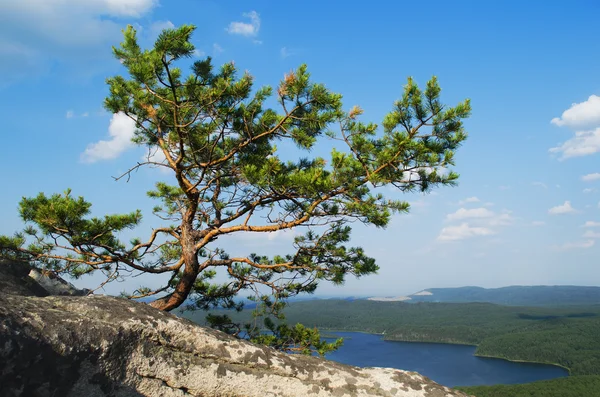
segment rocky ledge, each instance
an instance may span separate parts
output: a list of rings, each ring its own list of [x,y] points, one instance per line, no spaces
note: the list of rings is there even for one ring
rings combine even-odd
[[[229,396],[304,396],[364,396],[445,397],[466,395],[437,384],[417,373],[387,368],[357,368],[313,357],[290,355],[234,338],[221,332],[206,328],[143,304],[106,296],[45,296],[40,286],[25,273],[17,274],[0,262],[0,396]],[[14,288],[4,288],[8,283],[22,283]]]

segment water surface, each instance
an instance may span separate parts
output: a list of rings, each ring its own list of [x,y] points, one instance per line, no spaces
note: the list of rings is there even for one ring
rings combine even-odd
[[[353,332],[335,332],[335,336],[344,337],[344,344],[338,351],[328,354],[325,358],[342,363],[363,367],[389,367],[418,372],[441,384],[451,387],[459,386],[526,383],[541,380],[556,378],[568,375],[568,371],[560,367],[551,365],[527,363],[517,363],[499,359],[474,357],[475,346],[470,346],[432,343],[421,343],[385,341],[381,335],[377,335]]]

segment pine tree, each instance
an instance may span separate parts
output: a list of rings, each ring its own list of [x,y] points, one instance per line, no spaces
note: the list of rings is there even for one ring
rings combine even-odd
[[[209,57],[192,63],[190,76],[184,77],[177,65],[192,57],[195,48],[189,41],[195,27],[187,25],[162,31],[152,49],[141,49],[132,26],[124,30],[124,41],[113,52],[130,74],[107,79],[110,93],[103,104],[108,111],[127,115],[136,122],[135,144],[147,147],[153,154],[121,176],[129,178],[134,170],[148,165],[166,168],[173,177],[172,184],[160,182],[148,195],[161,203],[152,212],[166,222],[164,227],[154,229],[146,240],[135,239],[127,243],[118,239],[119,232],[137,226],[142,218],[140,210],[125,215],[89,216],[91,204],[69,192],[22,199],[19,213],[28,226],[14,237],[0,236],[0,255],[27,258],[42,269],[76,277],[93,272],[104,272],[108,282],[135,272],[170,275],[168,283],[157,289],[139,288],[129,298],[159,296],[150,305],[168,312],[191,300],[196,308],[241,308],[235,297],[246,290],[257,291],[258,313],[280,315],[288,297],[313,292],[321,280],[342,284],[347,275],[362,276],[377,272],[379,266],[359,247],[347,247],[353,221],[385,228],[393,213],[409,211],[408,202],[386,199],[379,188],[390,184],[402,192],[427,191],[439,185],[455,185],[458,175],[451,171],[455,151],[466,138],[462,122],[471,112],[468,99],[454,107],[444,107],[439,100],[440,89],[434,76],[422,91],[410,77],[401,98],[384,120],[382,132],[376,124],[359,121],[362,110],[356,106],[344,112],[341,96],[311,81],[305,64],[286,75],[275,90],[268,86],[253,90],[253,78],[247,72],[239,77],[233,62],[215,70]],[[221,236],[245,233],[268,233],[298,228],[307,231],[294,239],[292,254],[270,257],[259,253],[237,258],[214,246]],[[292,328],[267,320],[266,326],[274,332],[270,339],[252,326],[246,332],[262,342],[283,348],[326,351],[328,345],[319,345],[318,333],[300,326]],[[293,142],[302,157],[295,161],[283,161],[275,144],[285,141]],[[310,157],[310,150],[324,140],[336,143],[329,159]],[[226,316],[209,316],[212,325],[236,334],[241,328]],[[222,284],[213,282],[219,268],[228,274],[229,282]],[[277,104],[277,109],[266,107],[267,100]]]

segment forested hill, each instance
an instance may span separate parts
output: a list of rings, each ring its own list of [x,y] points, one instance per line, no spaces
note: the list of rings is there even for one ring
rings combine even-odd
[[[443,288],[433,288],[424,290],[409,296],[406,302],[448,302],[455,303],[478,302],[487,302],[496,304],[517,306],[578,305],[596,304],[600,303],[600,287],[576,286],[510,286],[506,287],[489,289],[477,287]]]

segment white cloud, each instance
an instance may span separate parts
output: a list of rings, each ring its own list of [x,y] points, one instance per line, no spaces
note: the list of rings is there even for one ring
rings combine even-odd
[[[600,222],[590,221],[586,221],[582,227],[600,227]]]
[[[138,18],[152,9],[157,4],[157,0],[15,0],[13,1],[0,1],[0,57],[0,73],[3,77],[3,83],[11,83],[23,78],[28,78],[54,70],[56,64],[63,65],[72,70],[81,74],[89,74],[104,70],[106,63],[111,60],[110,45],[119,41],[125,19]]]
[[[583,235],[584,238],[599,239],[600,237],[600,232],[596,232],[591,230],[587,230]]]
[[[560,118],[553,118],[550,122],[558,126],[581,127],[600,124],[600,97],[595,95],[591,95],[588,100],[580,103],[573,103],[569,109],[565,110]]]
[[[461,208],[455,212],[447,215],[446,220],[451,222],[461,220],[469,220],[469,223],[463,222],[459,225],[449,226],[442,229],[438,238],[439,241],[461,240],[477,236],[485,236],[495,234],[498,227],[506,226],[510,225],[514,222],[514,218],[511,214],[511,212],[506,210],[499,214],[482,207],[479,208],[469,209]]]
[[[596,191],[596,189],[590,188],[586,188],[581,192],[586,193],[591,193]]]
[[[155,146],[156,147],[151,147],[147,149],[147,153],[142,158],[143,161],[147,161],[157,163],[166,163],[166,157],[164,153],[160,148]]]
[[[109,15],[121,17],[133,17],[138,18],[153,8],[158,2],[158,0],[69,0],[52,0],[50,1],[42,0],[46,3],[66,3],[84,4],[90,8],[94,7],[105,12]],[[40,0],[36,1],[33,2],[40,2]]]
[[[560,250],[584,249],[590,248],[595,245],[595,241],[593,240],[585,240],[587,241],[575,242],[569,242],[559,246],[554,247]]]
[[[89,145],[81,155],[81,161],[88,163],[92,163],[103,160],[107,160],[116,158],[122,153],[134,145],[131,141],[135,131],[135,122],[123,113],[115,113],[111,119],[108,130],[111,140],[102,140]]]
[[[486,208],[481,207],[481,208],[468,209],[462,208],[453,213],[447,215],[446,219],[450,221],[459,220],[473,218],[489,218],[494,216],[494,212],[491,211]]]
[[[498,187],[501,190],[510,190],[511,188],[511,186],[507,185],[502,185]]]
[[[510,215],[512,213],[508,212],[504,213],[493,217],[487,221],[487,225],[492,226],[506,226],[510,225],[514,222],[514,218]]]
[[[566,126],[576,131],[574,137],[555,147],[548,149],[550,153],[560,154],[560,160],[564,160],[569,158],[589,155],[600,152],[600,97],[592,94],[587,101],[573,104],[570,108],[563,112],[562,116],[551,120],[552,123],[559,126]]]
[[[547,189],[547,185],[542,182],[536,181],[537,182],[532,182],[533,187],[534,186],[541,187],[545,189]]]
[[[85,112],[81,114],[81,117],[88,117],[89,116],[89,112]]]
[[[68,11],[72,13],[83,14],[95,14],[116,17],[131,17],[138,18],[152,9],[158,2],[158,0],[20,0],[12,2],[3,2],[0,7],[3,11],[8,12],[24,11],[29,14],[52,14],[61,11]]]
[[[600,173],[591,173],[581,177],[582,181],[588,182],[591,181],[599,180],[600,178]]]
[[[201,51],[197,49],[195,49],[193,53],[194,56],[199,58],[201,57],[203,57],[207,54],[203,51]]]
[[[565,201],[565,203],[561,205],[553,207],[552,208],[548,210],[548,213],[553,215],[562,214],[574,213],[577,212],[571,205],[570,201]]]
[[[420,176],[419,172],[423,172],[428,175],[435,171],[438,175],[443,176],[448,175],[450,171],[447,167],[417,167],[408,171],[403,171],[403,179],[407,181],[416,181],[420,180]]]
[[[477,236],[486,236],[494,234],[494,233],[491,229],[483,227],[472,227],[467,223],[463,223],[457,226],[451,226],[445,227],[441,230],[440,234],[437,239],[441,241],[454,241],[461,240]]]
[[[167,167],[159,165],[158,164],[168,164],[164,153],[158,146],[148,147],[146,154],[142,156],[141,160],[146,162],[159,163],[155,164],[148,165],[152,168],[157,168],[161,173],[168,174],[171,169]]]
[[[546,224],[544,221],[533,221],[532,224],[534,226],[542,226]]]
[[[261,23],[259,14],[255,11],[251,11],[243,14],[243,16],[250,19],[250,23],[240,22],[231,22],[226,29],[227,32],[231,34],[236,34],[244,36],[256,36],[260,28]]]
[[[561,154],[560,160],[563,160],[574,157],[579,157],[589,155],[600,152],[600,127],[593,130],[575,132],[575,136],[562,144],[556,147],[549,149],[549,153],[554,153]]]
[[[469,203],[473,203],[480,202],[480,200],[478,197],[472,196],[474,197],[469,197],[463,200],[461,200],[457,203],[460,205],[463,205]]]

